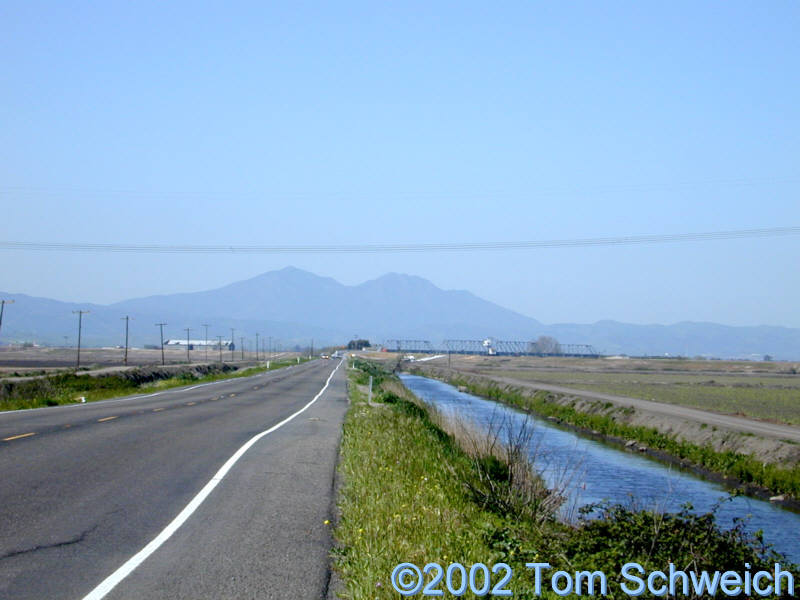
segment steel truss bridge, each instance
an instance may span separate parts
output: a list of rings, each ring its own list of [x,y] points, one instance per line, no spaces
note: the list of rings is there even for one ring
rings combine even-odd
[[[559,344],[555,351],[544,352],[540,349],[535,341],[509,341],[488,339],[480,340],[458,340],[452,339],[443,341],[441,347],[436,347],[428,340],[391,339],[386,341],[385,346],[387,350],[396,352],[430,354],[461,354],[531,356],[599,357],[600,353],[591,345],[585,344]]]

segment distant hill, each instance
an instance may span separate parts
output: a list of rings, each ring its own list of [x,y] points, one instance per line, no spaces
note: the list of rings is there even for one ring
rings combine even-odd
[[[346,286],[332,279],[290,267],[212,290],[137,298],[109,305],[77,304],[2,292],[3,297],[17,300],[8,309],[1,334],[3,341],[34,341],[44,344],[62,344],[64,334],[74,343],[78,321],[71,311],[81,308],[93,311],[84,320],[84,344],[89,345],[115,345],[123,343],[122,315],[131,315],[131,345],[158,343],[157,321],[167,322],[166,337],[185,337],[184,327],[192,327],[194,339],[203,337],[202,323],[210,323],[209,337],[230,337],[230,327],[251,340],[255,332],[281,340],[285,347],[298,343],[305,345],[313,338],[316,345],[342,343],[356,335],[380,342],[389,338],[423,339],[438,343],[445,338],[530,340],[544,334],[553,336],[563,343],[587,343],[606,353],[711,355],[730,358],[769,354],[778,359],[800,359],[800,330],[780,327],[734,327],[710,323],[680,323],[672,325],[634,325],[605,320],[592,324],[545,324],[480,298],[467,291],[446,291],[419,277],[392,273],[356,286]]]

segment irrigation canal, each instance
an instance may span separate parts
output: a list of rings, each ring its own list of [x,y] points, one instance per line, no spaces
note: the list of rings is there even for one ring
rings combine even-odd
[[[447,415],[454,415],[485,430],[499,430],[501,440],[520,431],[521,427],[534,425],[529,447],[536,464],[548,486],[563,490],[568,499],[564,506],[564,517],[573,517],[580,506],[603,501],[665,511],[678,511],[688,502],[696,512],[707,512],[730,495],[725,487],[678,468],[583,436],[499,403],[462,392],[450,385],[424,377],[401,374],[402,382],[420,398]],[[744,496],[721,502],[717,512],[717,522],[723,528],[733,527],[736,519],[745,519],[747,531],[764,531],[764,540],[795,563],[800,564],[800,515],[762,500]]]

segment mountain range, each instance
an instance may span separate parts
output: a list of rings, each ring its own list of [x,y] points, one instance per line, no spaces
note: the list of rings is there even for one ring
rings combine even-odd
[[[752,357],[768,354],[777,359],[800,360],[800,329],[770,326],[737,327],[711,323],[685,322],[669,325],[637,325],[604,320],[591,324],[545,324],[464,291],[443,290],[421,277],[392,273],[352,287],[296,268],[289,267],[208,291],[149,296],[106,305],[72,303],[5,292],[1,296],[16,302],[7,307],[2,326],[2,342],[23,341],[60,345],[68,335],[73,344],[77,333],[77,320],[71,310],[91,310],[84,318],[82,342],[86,345],[117,345],[124,342],[123,316],[131,315],[131,346],[159,343],[157,323],[166,321],[165,338],[186,338],[185,327],[192,327],[191,338],[202,339],[205,333],[202,323],[209,323],[209,338],[230,338],[230,328],[234,328],[237,341],[241,334],[251,340],[256,332],[282,342],[284,348],[298,344],[341,344],[356,336],[380,342],[391,338],[429,340],[436,346],[444,339],[477,339],[532,340],[541,335],[553,336],[562,343],[590,344],[604,353],[638,355],[702,355],[720,357]]]

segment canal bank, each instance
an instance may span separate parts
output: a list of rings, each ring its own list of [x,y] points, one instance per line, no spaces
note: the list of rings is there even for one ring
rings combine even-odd
[[[549,487],[559,489],[568,499],[566,505],[576,511],[582,506],[600,503],[618,504],[662,512],[679,512],[688,504],[696,514],[715,510],[720,527],[728,529],[741,522],[749,533],[763,531],[765,541],[795,561],[800,561],[800,549],[797,544],[800,533],[800,514],[787,510],[767,501],[741,496],[730,498],[729,491],[723,486],[646,457],[637,452],[628,452],[564,429],[546,419],[538,419],[518,409],[462,391],[441,381],[418,376],[401,374],[400,379],[416,396],[451,418],[466,420],[486,430],[500,426],[498,438],[515,437],[520,427],[531,426],[534,432],[529,445],[535,466]],[[564,486],[563,475],[568,474],[569,481]]]
[[[791,509],[800,510],[800,445],[722,429],[705,423],[649,413],[635,408],[570,394],[562,394],[538,389],[534,386],[498,380],[489,376],[421,365],[407,365],[408,372],[437,379],[455,385],[473,393],[535,414],[585,435],[636,451],[692,471],[698,475],[758,498],[767,499]]]
[[[408,561],[421,567],[434,562],[446,569],[451,565],[509,564],[514,575],[508,586],[518,598],[559,598],[549,589],[536,595],[526,563],[549,562],[553,569],[615,572],[628,560],[640,563],[646,570],[668,569],[670,562],[699,572],[736,569],[747,563],[754,569],[771,567],[776,561],[798,573],[788,561],[772,553],[739,526],[725,532],[716,526],[713,515],[692,513],[662,513],[630,507],[599,506],[591,515],[581,515],[570,523],[531,504],[517,501],[532,496],[520,494],[504,463],[473,452],[477,447],[444,430],[437,414],[377,364],[356,360],[357,369],[350,369],[351,406],[345,424],[341,448],[339,510],[335,532],[338,545],[334,557],[348,599],[371,599],[397,598],[390,579],[395,566]],[[620,578],[609,576],[609,598],[628,598],[619,590]],[[368,402],[369,376],[373,376],[373,403]]]

